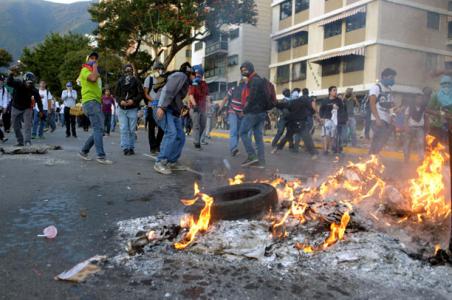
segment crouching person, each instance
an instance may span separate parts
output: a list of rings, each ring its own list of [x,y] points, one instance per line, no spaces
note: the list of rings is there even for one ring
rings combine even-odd
[[[167,81],[162,90],[157,109],[153,111],[155,120],[160,128],[164,129],[164,136],[160,148],[160,152],[157,157],[154,169],[159,173],[167,175],[171,174],[173,169],[179,168],[177,163],[181,155],[185,142],[185,134],[182,125],[182,120],[180,116],[183,105],[183,100],[187,94],[190,83],[194,78],[191,66],[188,62],[183,64],[178,72],[175,72],[168,76]]]

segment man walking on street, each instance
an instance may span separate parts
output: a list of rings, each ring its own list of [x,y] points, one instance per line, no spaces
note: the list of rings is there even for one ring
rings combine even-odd
[[[33,123],[32,138],[33,139],[37,138],[37,134],[40,139],[43,139],[44,129],[46,121],[49,116],[49,104],[51,104],[53,97],[47,89],[46,81],[41,80],[39,84],[39,93],[42,101],[43,109],[43,117],[40,116],[38,106],[35,102]]]
[[[135,134],[138,117],[138,108],[143,96],[143,90],[140,82],[133,74],[133,68],[131,64],[124,65],[124,74],[118,81],[115,94],[118,100],[119,106],[119,110],[118,114],[119,118],[121,147],[126,156],[135,154],[134,150],[135,146]]]
[[[203,134],[206,129],[207,113],[207,106],[208,88],[207,84],[203,79],[204,71],[200,65],[198,65],[193,67],[193,71],[195,72],[195,78],[192,84],[189,89],[189,96],[190,116],[192,120],[193,124],[193,133],[194,145],[196,149],[201,150],[201,139]]]
[[[13,98],[11,103],[12,107],[12,120],[17,142],[17,146],[31,145],[31,135],[33,111],[34,104],[36,103],[39,111],[38,113],[40,118],[44,116],[42,103],[40,94],[34,85],[36,79],[33,73],[29,72],[24,73],[23,80],[15,80],[14,76],[18,74],[17,68],[12,68],[7,80],[7,85],[14,88]],[[24,123],[24,129],[25,139],[22,132],[22,120]]]
[[[179,72],[175,72],[168,76],[167,82],[163,88],[160,97],[157,110],[154,111],[154,117],[159,127],[164,130],[164,135],[160,149],[161,150],[157,158],[154,168],[158,173],[169,175],[174,170],[182,168],[178,164],[185,142],[185,134],[182,127],[182,122],[180,116],[183,106],[183,100],[187,94],[190,82],[194,79],[194,74],[189,62],[182,64]]]
[[[395,84],[395,78],[397,73],[394,69],[387,68],[381,73],[381,82],[373,86],[372,86],[369,92],[369,99],[372,115],[373,127],[372,129],[374,133],[369,153],[372,154],[379,154],[386,144],[393,131],[391,111],[394,107],[394,102],[392,96],[392,91],[391,87]]]
[[[263,134],[266,117],[266,106],[265,102],[266,96],[266,90],[265,81],[256,74],[254,66],[251,62],[246,62],[241,65],[240,69],[242,76],[247,77],[248,81],[247,87],[243,89],[242,95],[246,100],[246,104],[244,108],[244,116],[242,120],[240,131],[240,136],[249,157],[242,163],[242,166],[253,166],[261,168],[265,168],[265,151],[263,138]],[[257,150],[257,155],[252,143],[251,137],[249,134],[250,130],[253,132]]]
[[[88,155],[91,148],[95,145],[97,156],[97,162],[101,164],[112,164],[111,160],[107,160],[103,145],[103,121],[101,109],[102,84],[97,63],[99,57],[96,52],[92,52],[89,56],[87,61],[83,66],[79,78],[81,86],[82,102],[84,114],[88,117],[94,132],[88,138],[79,154],[82,159],[87,160],[91,160]]]
[[[63,91],[61,97],[63,101],[64,109],[64,120],[66,128],[66,137],[70,137],[71,136],[71,132],[72,130],[72,135],[75,139],[77,137],[76,130],[76,118],[75,116],[70,114],[70,109],[74,107],[75,107],[77,99],[77,91],[73,90],[73,87],[71,82],[67,82],[66,86],[66,90]]]

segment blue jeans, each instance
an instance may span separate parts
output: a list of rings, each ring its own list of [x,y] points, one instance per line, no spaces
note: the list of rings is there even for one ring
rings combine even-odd
[[[168,163],[174,163],[178,161],[182,153],[183,148],[185,144],[185,134],[183,130],[181,118],[174,116],[171,110],[167,110],[161,120],[158,120],[156,115],[157,109],[153,110],[154,118],[158,126],[163,129],[164,133],[162,141],[160,147],[160,152],[156,160],[157,162]]]
[[[239,131],[241,123],[242,118],[240,117],[235,113],[229,113],[228,116],[228,121],[230,128],[229,127],[230,134],[229,145],[229,149],[231,152],[238,148],[239,144]]]
[[[348,143],[351,142],[352,146],[356,146],[357,144],[356,127],[357,121],[356,123],[356,119],[353,115],[352,117],[349,117],[347,123],[346,128],[343,132],[343,141],[344,143]]]
[[[376,122],[372,120],[372,126],[373,136],[370,149],[368,154],[379,154],[379,152],[383,149],[391,135],[394,129],[393,125],[387,123],[387,122],[383,121],[382,120],[383,124],[382,126],[377,126]]]
[[[44,115],[45,116],[41,119],[39,116],[39,112],[37,110],[33,110],[33,115],[34,115],[33,119],[33,123],[32,136],[36,136],[37,134],[41,137],[43,136],[45,124],[46,124],[46,120],[48,116],[48,111],[46,110],[43,111]]]
[[[257,155],[260,163],[265,163],[265,151],[263,138],[263,134],[266,117],[266,112],[254,114],[253,113],[247,114],[246,113],[241,122],[240,131],[240,136],[242,139],[243,144],[246,150],[249,157],[256,156],[256,151],[253,147],[251,137],[248,132],[252,131],[253,132],[257,150]]]
[[[123,150],[129,149],[133,150],[135,145],[135,134],[137,123],[138,117],[137,115],[138,111],[138,107],[137,108],[127,110],[123,109],[119,109],[119,113],[118,115],[119,119],[120,133],[120,145]]]
[[[103,146],[103,115],[101,109],[101,103],[95,100],[91,100],[83,104],[83,108],[84,114],[88,117],[90,122],[93,129],[93,132],[87,140],[84,145],[81,151],[86,154],[87,154],[94,145],[96,149],[97,157],[100,158],[105,158],[105,154]]]
[[[111,132],[115,132],[116,126],[116,125],[118,118],[116,113],[114,113],[112,114],[111,123]]]
[[[56,113],[53,111],[48,114],[48,124],[51,129],[54,130],[56,129]]]

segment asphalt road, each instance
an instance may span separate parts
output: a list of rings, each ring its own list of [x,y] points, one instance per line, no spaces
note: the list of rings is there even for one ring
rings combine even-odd
[[[101,165],[94,161],[86,162],[76,156],[87,135],[79,131],[79,138],[65,138],[63,129],[59,128],[56,132],[37,142],[63,146],[64,150],[52,151],[45,155],[0,156],[0,299],[122,299],[126,297],[140,299],[181,298],[269,299],[308,298],[339,298],[360,297],[359,289],[374,289],[379,296],[390,295],[377,284],[355,282],[352,278],[340,278],[312,273],[303,277],[286,280],[267,273],[263,270],[250,270],[245,266],[225,264],[222,268],[210,261],[200,266],[190,266],[190,261],[165,260],[165,272],[138,281],[126,271],[119,268],[107,269],[86,283],[76,284],[55,281],[53,276],[96,254],[114,255],[119,251],[114,239],[117,221],[146,216],[160,212],[177,213],[183,209],[179,199],[192,193],[193,181],[198,180],[203,188],[227,184],[227,178],[238,172],[245,172],[249,178],[269,178],[276,172],[305,176],[326,175],[341,164],[357,157],[344,157],[338,162],[332,157],[321,157],[314,161],[302,154],[295,154],[284,151],[275,156],[267,155],[268,165],[266,170],[243,170],[238,166],[245,157],[243,153],[237,158],[231,158],[228,153],[226,140],[214,140],[201,151],[196,150],[188,139],[181,162],[202,173],[203,177],[187,172],[179,172],[170,176],[159,175],[154,172],[152,159],[143,155],[149,153],[144,130],[139,130],[136,156],[124,157],[119,147],[118,132],[104,139],[107,155],[115,163],[110,166]],[[44,227],[54,224],[60,232],[55,240],[47,240],[37,237]],[[195,271],[189,276],[176,275],[177,270],[187,267]],[[224,158],[229,160],[233,170],[228,171],[223,163]],[[389,168],[400,169],[400,162],[391,162]],[[10,135],[10,146],[14,141],[14,136]],[[416,291],[406,291],[408,296]]]

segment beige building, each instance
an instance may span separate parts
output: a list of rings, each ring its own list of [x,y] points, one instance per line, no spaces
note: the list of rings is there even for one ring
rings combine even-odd
[[[279,94],[283,88],[308,87],[314,95],[326,95],[328,86],[335,85],[339,87],[339,92],[343,92],[347,87],[353,87],[355,91],[366,91],[379,79],[381,71],[388,66],[394,69],[399,73],[394,91],[404,93],[417,93],[425,86],[435,86],[438,80],[431,77],[431,72],[439,69],[452,68],[452,1],[440,0],[272,0],[272,45],[270,71],[270,78],[276,85]]]
[[[193,43],[192,54],[192,65],[202,64],[205,70],[205,79],[209,86],[209,91],[213,100],[218,100],[223,98],[229,86],[235,85],[240,81],[241,77],[239,66],[245,61],[251,61],[254,65],[257,73],[264,77],[269,78],[270,46],[271,23],[272,13],[271,0],[254,0],[257,6],[258,18],[256,26],[245,24],[229,28],[225,34],[207,37],[204,42]]]

